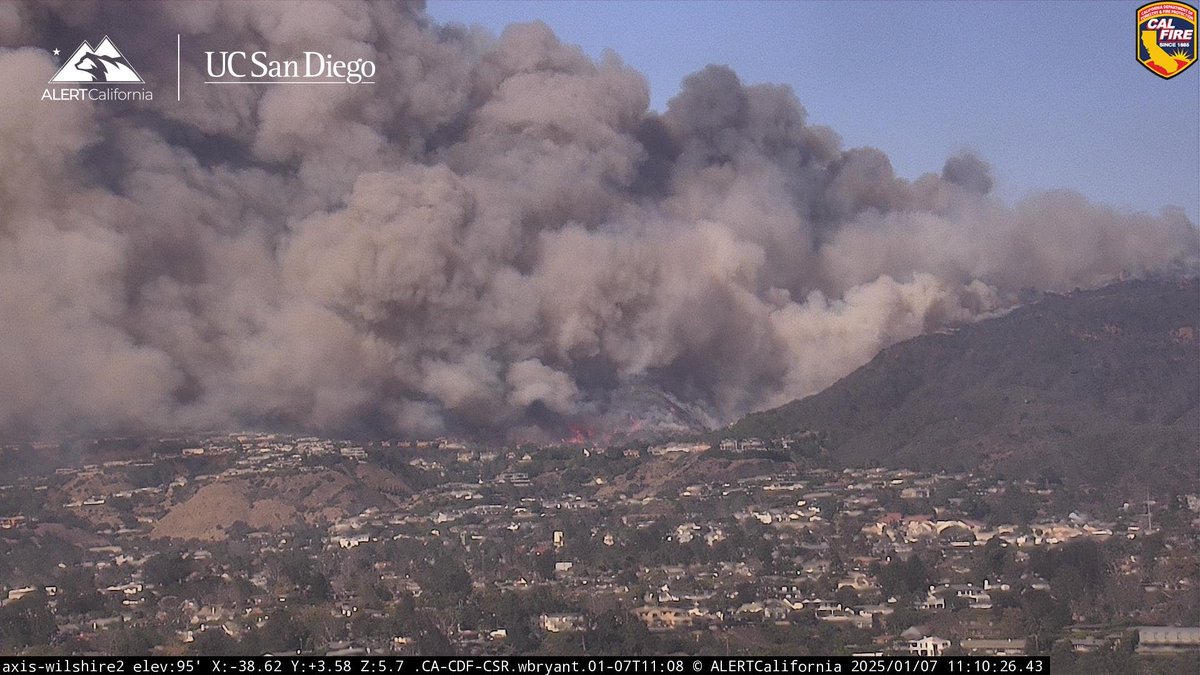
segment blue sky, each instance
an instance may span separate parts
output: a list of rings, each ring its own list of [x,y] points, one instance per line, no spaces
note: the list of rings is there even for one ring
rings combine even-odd
[[[887,152],[898,174],[910,179],[940,169],[946,157],[964,149],[974,150],[993,165],[997,193],[1009,202],[1043,188],[1069,188],[1121,209],[1157,212],[1167,204],[1183,207],[1193,224],[1200,221],[1200,64],[1168,81],[1155,77],[1135,61],[1135,10],[1142,2],[881,2],[617,0],[587,1],[430,0],[427,11],[435,20],[483,26],[496,34],[513,22],[543,20],[564,40],[597,57],[608,47],[649,79],[653,108],[663,110],[684,76],[711,63],[730,65],[746,83],[772,82],[791,85],[813,123],[829,125],[841,134],[846,147],[870,145]]]

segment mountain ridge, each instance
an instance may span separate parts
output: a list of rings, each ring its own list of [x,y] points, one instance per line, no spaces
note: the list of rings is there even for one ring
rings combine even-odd
[[[1046,296],[999,317],[916,338],[889,347],[859,369],[819,393],[767,411],[749,414],[720,433],[725,436],[778,436],[809,431],[825,435],[827,450],[838,463],[895,465],[923,469],[985,470],[1026,477],[1059,478],[1097,485],[1117,482],[1139,482],[1193,490],[1200,473],[1200,287],[1195,279],[1122,281],[1099,289]]]

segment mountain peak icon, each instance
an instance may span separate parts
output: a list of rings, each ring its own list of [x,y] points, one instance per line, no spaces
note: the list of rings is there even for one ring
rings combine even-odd
[[[63,64],[50,81],[52,83],[144,83],[144,81],[107,35],[94,50],[86,39]]]

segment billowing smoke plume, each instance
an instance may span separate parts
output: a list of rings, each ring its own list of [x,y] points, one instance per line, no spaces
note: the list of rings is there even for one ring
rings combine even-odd
[[[987,196],[993,180],[986,162],[967,153],[912,182],[895,177],[887,156],[873,148],[843,149],[834,130],[807,124],[805,111],[787,87],[743,84],[730,69],[712,65],[688,77],[664,114],[649,113],[646,80],[609,53],[597,63],[538,23],[512,26],[499,37],[431,22],[421,7],[382,3],[63,3],[0,4],[0,429],[6,434],[233,426],[425,435],[454,430],[559,434],[577,420],[602,419],[616,392],[631,386],[649,387],[709,410],[717,421],[817,391],[900,339],[1012,306],[1023,288],[1058,289],[1097,285],[1120,275],[1195,268],[1199,248],[1196,228],[1178,211],[1155,216],[1114,211],[1071,193],[1053,191],[1010,206]],[[309,50],[376,61],[378,84],[358,86],[204,85],[203,50],[261,50],[294,58]],[[49,54],[110,33],[156,94],[152,102],[93,103],[38,100],[61,60]],[[175,33],[183,34],[182,104],[173,96]]]

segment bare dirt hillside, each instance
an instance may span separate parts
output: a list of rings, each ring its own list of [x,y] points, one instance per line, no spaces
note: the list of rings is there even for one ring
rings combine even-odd
[[[390,505],[394,498],[408,493],[407,486],[388,471],[367,467],[348,474],[337,470],[325,470],[293,475],[280,475],[263,478],[233,478],[215,481],[203,486],[187,499],[173,506],[151,531],[151,537],[208,540],[224,540],[235,523],[243,522],[252,530],[276,530],[301,523],[324,525],[374,506]]]

